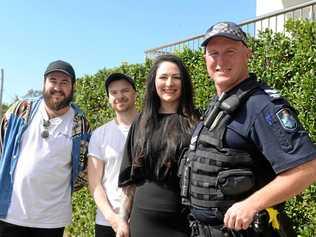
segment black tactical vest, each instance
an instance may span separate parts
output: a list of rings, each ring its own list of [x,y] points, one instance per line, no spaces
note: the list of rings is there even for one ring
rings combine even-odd
[[[181,160],[179,171],[182,202],[186,205],[205,208],[217,208],[223,211],[227,210],[232,204],[243,199],[255,190],[255,178],[252,169],[254,160],[247,151],[225,148],[223,146],[223,139],[228,122],[234,117],[234,114],[238,109],[243,104],[259,85],[256,80],[248,79],[231,95],[224,93],[215,102],[211,103],[203,121],[198,124],[193,133],[190,146],[183,156]]]

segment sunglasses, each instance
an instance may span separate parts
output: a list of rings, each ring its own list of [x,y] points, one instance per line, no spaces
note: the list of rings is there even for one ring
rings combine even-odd
[[[45,139],[49,137],[49,133],[48,129],[50,125],[51,124],[49,120],[47,120],[43,119],[42,125],[43,127],[43,131],[41,133],[41,137]]]

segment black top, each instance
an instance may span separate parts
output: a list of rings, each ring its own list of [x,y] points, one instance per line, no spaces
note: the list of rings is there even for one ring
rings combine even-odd
[[[147,154],[141,161],[135,162],[137,146],[136,142],[139,137],[139,126],[140,118],[136,119],[132,125],[127,138],[125,146],[119,179],[119,185],[120,187],[132,184],[138,185],[134,199],[134,206],[140,207],[146,209],[171,212],[178,211],[180,206],[179,179],[177,176],[178,166],[178,161],[183,150],[189,144],[191,133],[183,134],[179,124],[180,115],[176,114],[159,114],[158,119],[158,127],[151,133],[152,137],[147,140]],[[175,136],[176,145],[175,146],[166,141],[168,136]],[[175,131],[170,131],[170,124],[175,124]],[[172,162],[163,162],[167,160]]]

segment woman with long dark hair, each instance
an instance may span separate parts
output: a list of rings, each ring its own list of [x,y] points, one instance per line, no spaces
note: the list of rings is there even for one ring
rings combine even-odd
[[[191,132],[199,118],[193,104],[193,92],[191,80],[187,70],[183,63],[176,55],[164,55],[157,58],[148,76],[146,87],[143,110],[132,126],[127,139],[119,179],[119,186],[123,187],[124,195],[120,215],[127,222],[118,228],[117,236],[129,237],[129,232],[132,237],[169,237],[183,237],[189,235],[188,227],[185,215],[181,211],[179,180],[177,174],[179,158],[185,147],[189,145]]]

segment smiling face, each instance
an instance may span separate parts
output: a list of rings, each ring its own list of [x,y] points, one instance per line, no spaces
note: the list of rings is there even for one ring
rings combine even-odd
[[[231,89],[237,85],[243,80],[248,78],[248,61],[250,57],[251,53],[250,49],[245,46],[242,42],[230,39],[223,37],[220,36],[210,39],[205,49],[205,59],[208,73],[210,77],[214,80],[218,96],[223,92]]]
[[[171,62],[166,61],[159,64],[157,70],[155,80],[155,85],[158,97],[160,98],[160,112],[176,112],[180,101],[181,93],[182,89],[181,74],[179,69],[176,64]]]
[[[72,84],[72,82],[71,77],[64,73],[63,72],[55,71],[56,72],[52,72],[47,75],[44,82],[43,95],[46,106],[51,110],[55,112],[57,112],[67,108],[72,100],[73,96],[73,88],[74,84]]]
[[[136,92],[133,88],[131,84],[125,80],[116,80],[112,82],[111,82],[108,88],[109,96],[109,102],[111,106],[115,112],[127,112],[130,110],[135,108]]]

